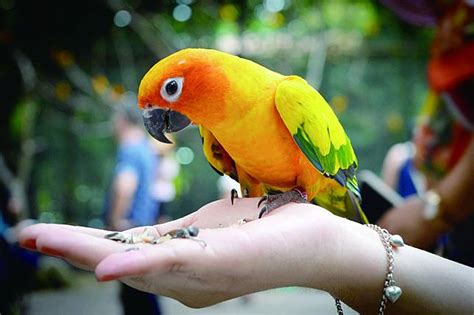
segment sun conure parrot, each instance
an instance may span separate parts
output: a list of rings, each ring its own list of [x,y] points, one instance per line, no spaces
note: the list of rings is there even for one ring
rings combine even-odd
[[[138,103],[143,112],[145,127],[152,136],[162,142],[170,142],[164,134],[181,130],[192,122],[199,126],[205,156],[213,168],[221,174],[225,174],[240,182],[243,197],[264,196],[265,205],[259,216],[290,201],[299,202],[311,201],[339,215],[361,222],[367,221],[359,205],[360,196],[355,173],[357,166],[357,160],[349,139],[334,113],[323,97],[304,80],[297,76],[284,76],[251,61],[219,51],[206,49],[183,49],[163,59],[153,66],[143,78],[139,88]]]

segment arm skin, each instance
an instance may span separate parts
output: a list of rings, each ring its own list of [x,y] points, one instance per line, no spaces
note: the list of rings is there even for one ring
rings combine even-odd
[[[243,218],[255,219],[257,198],[238,199],[232,207],[228,200],[221,200],[207,205],[190,215],[178,220],[155,226],[158,233],[163,234],[173,229],[193,225],[201,228],[198,237],[208,243],[206,247],[192,240],[176,239],[157,245],[140,244],[132,245],[118,243],[102,238],[107,231],[66,225],[40,224],[24,229],[21,236],[21,246],[63,258],[75,265],[88,270],[94,270],[98,281],[120,280],[138,289],[174,298],[191,307],[203,307],[249,293],[284,286],[300,286],[324,290],[339,298],[363,314],[377,312],[387,268],[386,253],[377,233],[364,226],[333,215],[321,208],[307,204],[287,204],[259,220],[255,220],[240,226],[232,224]],[[426,313],[465,314],[474,312],[474,273],[473,269],[411,247],[407,246],[396,250],[394,278],[404,292],[396,304],[389,304],[386,312],[395,314],[406,313]],[[125,251],[132,246],[141,248],[133,251]],[[129,233],[138,233],[142,228],[135,228]]]
[[[438,192],[442,200],[440,206],[441,220],[431,221],[425,220],[423,216],[424,202],[418,197],[408,198],[406,202],[400,206],[390,210],[379,220],[378,224],[394,233],[402,235],[407,243],[420,248],[428,249],[432,247],[440,235],[450,230],[454,224],[461,222],[474,213],[474,203],[472,202],[474,193],[474,134],[472,134],[468,147],[462,158],[456,165],[438,184],[434,189]]]
[[[125,219],[138,185],[138,179],[135,173],[131,171],[122,171],[115,175],[112,185],[112,189],[111,208],[109,220],[112,229],[117,230],[124,230],[129,229],[132,225]]]

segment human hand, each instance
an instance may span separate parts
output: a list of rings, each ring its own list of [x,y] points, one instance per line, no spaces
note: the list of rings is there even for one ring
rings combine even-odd
[[[423,214],[424,204],[422,200],[418,197],[412,197],[407,199],[404,203],[397,207],[391,209],[384,214],[377,224],[386,229],[391,233],[401,235],[406,243],[419,248],[428,250],[433,248],[438,238],[441,234],[443,232],[432,223],[424,218]]]
[[[241,219],[254,220],[257,214],[257,198],[238,199],[232,207],[228,200],[221,200],[207,205],[190,215],[178,220],[155,226],[158,233],[162,235],[171,230],[193,225],[201,228],[198,238],[207,242],[204,248],[200,243],[185,239],[174,239],[157,245],[143,244],[124,244],[111,241],[103,238],[109,231],[66,225],[40,224],[25,229],[20,237],[22,246],[47,254],[62,257],[74,265],[87,270],[94,270],[99,281],[105,281],[117,279],[137,289],[172,297],[191,307],[203,307],[252,292],[283,286],[299,286],[314,287],[315,275],[320,289],[330,290],[331,270],[337,269],[332,264],[336,259],[340,221],[347,221],[332,215],[324,209],[308,204],[287,204],[261,219],[240,225],[235,224]],[[144,228],[136,228],[125,232],[140,233]],[[139,250],[127,251],[130,247],[138,247]]]
[[[367,227],[333,215],[321,208],[308,204],[290,204],[280,207],[262,218],[239,226],[234,224],[238,219],[255,217],[257,199],[240,199],[232,207],[227,199],[211,203],[187,217],[155,227],[160,236],[171,230],[192,225],[202,228],[198,237],[208,245],[203,247],[201,243],[186,239],[174,239],[157,245],[145,244],[123,244],[103,238],[109,231],[63,225],[41,224],[25,228],[22,233],[20,243],[25,247],[63,258],[75,265],[88,270],[94,270],[99,281],[119,280],[138,289],[174,298],[191,307],[203,307],[252,292],[283,286],[299,286],[315,288],[329,292],[363,314],[373,312],[379,308],[381,290],[387,271],[387,255],[377,233]],[[464,280],[472,278],[473,269],[405,245],[393,252],[396,266],[393,274],[404,293],[397,303],[389,306],[392,313],[467,313],[473,306],[469,295],[474,283]],[[143,227],[127,231],[131,233],[142,233]],[[131,246],[141,249],[127,252]]]

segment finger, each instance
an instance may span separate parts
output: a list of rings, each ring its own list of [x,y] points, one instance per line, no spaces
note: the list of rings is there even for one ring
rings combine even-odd
[[[112,231],[92,228],[80,226],[76,226],[61,224],[57,225],[61,227],[72,231],[81,233],[101,238],[104,238],[105,235],[111,232]]]
[[[57,226],[67,229],[71,231],[77,232],[101,238],[105,238],[106,235],[116,231],[107,230],[91,228],[87,227],[77,226],[58,224]],[[144,232],[144,229],[148,228],[150,226],[141,226],[122,231],[122,232],[126,234],[139,234]]]
[[[192,262],[198,255],[202,256],[205,249],[200,243],[192,240],[178,239],[174,239],[162,244],[149,246],[136,251],[122,252],[109,255],[97,265],[96,271],[96,276],[99,281],[107,281],[132,276],[139,276],[152,273],[157,274],[161,274],[179,270],[188,262]]]
[[[186,216],[182,218],[164,223],[163,224],[155,225],[154,228],[156,229],[160,236],[161,236],[173,230],[180,229],[187,227],[193,224],[194,213],[191,214]]]
[[[32,250],[36,250],[36,240],[39,235],[52,229],[60,228],[71,231],[85,234],[96,237],[102,238],[108,233],[110,233],[110,231],[103,230],[85,227],[68,225],[62,224],[47,224],[42,223],[38,224],[32,225],[22,229],[19,239],[20,246]]]
[[[39,235],[43,233],[48,231],[48,229],[54,224],[49,224],[39,223],[41,224],[37,224],[29,226],[25,228],[20,232],[19,241],[20,246],[32,250],[37,250],[36,241]]]
[[[96,277],[99,281],[106,281],[118,279],[123,277],[144,275],[151,272],[158,273],[164,273],[173,269],[173,267],[178,261],[176,256],[171,247],[165,246],[161,246],[148,249],[117,253],[112,254],[104,258],[97,266],[95,271]]]
[[[49,226],[47,230],[42,230],[36,238],[36,249],[42,253],[64,258],[74,265],[87,270],[93,270],[98,263],[108,255],[126,249],[126,246],[112,241],[81,233],[72,231],[59,226]]]

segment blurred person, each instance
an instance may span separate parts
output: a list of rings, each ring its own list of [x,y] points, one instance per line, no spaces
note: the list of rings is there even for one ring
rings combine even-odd
[[[412,150],[408,152],[399,146],[393,147],[387,155],[383,172],[388,183],[407,199],[405,203],[387,212],[378,223],[393,232],[401,234],[409,244],[426,249],[437,249],[446,257],[474,267],[474,204],[472,200],[474,193],[474,31],[474,3],[467,1],[449,1],[435,8],[435,12],[440,12],[435,38],[432,44],[431,55],[428,66],[429,92],[415,128]],[[393,3],[398,1],[383,1]]]
[[[119,145],[109,194],[107,199],[105,212],[107,227],[112,230],[121,231],[137,226],[148,225],[153,225],[156,221],[159,214],[159,208],[152,196],[153,177],[158,161],[142,127],[142,118],[138,109],[124,105],[117,108],[113,116],[113,129]],[[140,291],[121,283],[120,298],[123,308],[124,314],[161,314],[158,297],[152,294]]]
[[[413,164],[413,160],[415,152],[415,148],[412,141],[408,141],[403,143],[397,143],[390,148],[385,157],[382,168],[382,177],[385,183],[389,185],[393,189],[398,192],[401,197],[405,198],[415,194],[422,194],[425,190],[425,179],[422,173],[415,168]]]
[[[155,171],[155,175],[152,188],[152,195],[159,210],[158,222],[163,223],[172,220],[168,210],[168,204],[176,198],[177,191],[174,182],[180,171],[180,166],[175,157],[175,145],[173,140],[173,136],[169,136],[170,140],[174,143],[166,144],[160,142],[149,136],[151,145],[156,155],[160,162],[159,162]]]

